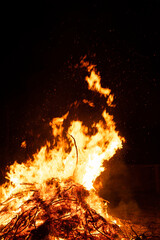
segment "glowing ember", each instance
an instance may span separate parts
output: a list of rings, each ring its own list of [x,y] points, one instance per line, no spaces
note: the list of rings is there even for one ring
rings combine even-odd
[[[9,223],[2,227],[0,237],[7,239],[17,239],[35,239],[38,234],[38,239],[43,239],[47,236],[51,237],[48,239],[62,239],[93,239],[97,240],[102,239],[114,239],[124,235],[117,225],[106,220],[88,205],[85,199],[89,194],[89,192],[83,188],[84,187],[69,180],[60,183],[57,179],[53,179],[46,183],[45,184],[43,195],[41,190],[36,188],[35,184],[26,185],[21,193],[13,194],[12,198],[2,203],[1,216],[6,215],[6,207],[11,207],[18,199],[22,199],[27,192],[31,194],[29,199],[22,203],[17,212],[12,212],[13,216]]]
[[[110,159],[115,154],[118,149],[122,148],[122,142],[125,140],[119,134],[116,128],[113,117],[104,109],[101,115],[99,121],[91,123],[90,126],[86,126],[82,121],[76,120],[71,121],[68,125],[67,131],[64,123],[68,121],[69,111],[62,117],[54,118],[50,124],[52,128],[53,140],[53,144],[49,143],[42,147],[38,153],[34,154],[34,160],[29,160],[25,163],[19,164],[16,162],[11,166],[7,176],[8,182],[0,187],[0,200],[2,203],[0,206],[0,226],[1,236],[5,236],[9,233],[10,238],[4,239],[12,239],[24,236],[32,236],[27,234],[27,231],[31,231],[48,221],[49,230],[55,237],[50,239],[74,239],[77,233],[81,237],[75,239],[105,239],[113,239],[118,233],[120,229],[110,223],[106,210],[104,212],[104,201],[96,195],[93,185],[97,177],[104,171],[103,162]],[[106,99],[107,106],[113,106],[112,104],[114,97],[110,89],[101,87],[101,79],[99,73],[96,73],[95,66],[90,64],[82,59],[81,66],[87,68],[90,76],[85,79],[88,84],[88,89],[97,92]],[[84,98],[83,103],[89,105],[92,109],[96,104]],[[82,238],[82,234],[90,234],[90,238]],[[24,232],[22,225],[24,226],[27,220],[27,226]],[[26,148],[26,142],[23,142],[21,146]],[[64,231],[66,225],[66,229],[70,227],[72,229]],[[17,228],[19,222],[21,227]]]
[[[23,141],[21,144],[22,149],[23,148],[26,148],[27,144],[26,146],[26,141]]]

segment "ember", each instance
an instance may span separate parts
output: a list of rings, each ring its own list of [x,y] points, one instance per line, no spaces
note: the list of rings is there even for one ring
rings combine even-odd
[[[11,197],[1,204],[1,210],[0,212],[1,216],[6,215],[9,208],[11,208],[18,199],[23,199],[26,195],[30,194],[30,198],[22,203],[17,212],[13,214],[12,218],[9,223],[4,226],[1,226],[0,231],[0,235],[1,239],[35,239],[38,235],[38,239],[44,239],[49,236],[54,238],[49,239],[56,239],[53,237],[68,239],[117,239],[124,235],[123,234],[119,227],[115,224],[105,219],[89,206],[85,200],[89,193],[84,187],[79,184],[75,184],[72,180],[68,180],[62,183],[57,179],[52,179],[46,183],[43,187],[46,193],[41,197],[41,190],[36,188],[35,184],[24,184],[24,191],[12,195]]]
[[[8,181],[0,187],[0,239],[8,240],[13,239],[96,239],[126,239],[123,233],[113,219],[107,213],[106,206],[103,199],[98,196],[94,187],[94,182],[104,169],[103,163],[106,159],[108,162],[118,149],[122,148],[122,143],[125,140],[119,135],[112,117],[103,106],[99,121],[93,122],[88,127],[84,122],[77,120],[73,120],[67,124],[68,128],[65,128],[65,122],[68,120],[69,112],[61,117],[54,118],[50,124],[52,128],[53,139],[53,143],[48,143],[40,149],[40,151],[33,156],[33,160],[29,159],[26,163],[19,164],[16,162],[11,166],[7,176]],[[96,73],[95,65],[90,65],[84,58],[81,62],[81,67],[87,68],[89,75],[85,79],[88,84],[88,89],[97,92],[99,96],[105,98],[107,106],[113,107],[113,101],[114,97],[110,89],[101,87],[101,79],[99,73]],[[96,104],[86,100],[81,101],[93,109]],[[25,142],[21,145],[25,147],[27,143]]]

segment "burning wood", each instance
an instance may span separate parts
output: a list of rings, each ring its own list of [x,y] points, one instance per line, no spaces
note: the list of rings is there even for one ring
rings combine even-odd
[[[117,225],[108,221],[101,216],[93,209],[88,205],[85,199],[89,196],[89,191],[85,190],[83,186],[75,183],[71,179],[61,183],[58,179],[52,179],[43,185],[43,190],[46,193],[42,195],[41,190],[36,188],[36,185],[32,184],[24,184],[24,189],[22,192],[18,192],[14,194],[4,202],[1,205],[0,215],[2,216],[6,214],[9,209],[11,210],[16,201],[29,195],[31,196],[17,208],[19,209],[14,209],[12,217],[8,223],[0,226],[0,239],[10,240],[17,239],[19,240],[24,239],[38,239],[49,239],[79,239],[91,239],[95,240],[102,239],[119,239],[124,235]]]
[[[90,127],[82,121],[75,119],[71,121],[68,112],[61,117],[54,118],[50,124],[52,128],[53,140],[52,144],[48,143],[39,150],[39,152],[33,155],[33,160],[29,159],[24,163],[19,164],[16,162],[10,166],[10,170],[6,177],[9,181],[0,187],[0,223],[0,239],[6,240],[23,239],[27,240],[34,239],[85,239],[89,240],[125,238],[119,227],[104,216],[103,207],[101,206],[102,200],[95,194],[93,185],[96,179],[104,170],[103,162],[108,160],[115,154],[117,150],[122,148],[123,143],[125,139],[119,135],[112,115],[107,112],[104,105],[99,120],[90,122]],[[107,107],[113,106],[113,96],[110,89],[106,88],[102,88],[100,75],[96,71],[95,66],[91,65],[83,59],[80,64],[86,68],[89,74],[85,79],[88,84],[88,89],[94,91],[101,97],[105,98]],[[92,109],[96,105],[90,101],[86,100],[82,103],[89,105]],[[21,147],[25,147],[27,143],[24,141]],[[80,151],[78,155],[77,145]],[[76,159],[75,156],[75,145],[76,147]],[[75,143],[71,142],[72,137]],[[67,139],[70,134],[71,138]]]
[[[111,116],[103,106],[100,118],[96,121],[91,121],[90,126],[82,121],[76,119],[70,120],[69,111],[61,117],[54,118],[50,124],[52,128],[53,142],[41,147],[40,151],[33,155],[33,160],[29,159],[24,163],[19,164],[16,162],[11,165],[6,177],[8,181],[0,187],[0,240],[44,240],[83,239],[90,240],[133,239],[123,232],[119,227],[106,212],[102,199],[97,195],[93,185],[96,179],[104,170],[103,162],[108,161],[113,157],[117,150],[122,148],[125,139],[119,135],[112,114]],[[90,64],[82,58],[81,67],[87,68],[89,75],[85,79],[88,84],[88,89],[98,93],[100,97],[105,98],[108,107],[113,107],[114,96],[110,89],[101,87],[101,81],[100,74],[96,72],[95,66]],[[93,109],[97,104],[83,98],[82,102]],[[138,239],[140,238],[132,228],[132,234]],[[27,144],[24,140],[20,147],[25,148]],[[77,107],[81,104],[76,101],[74,104]],[[76,158],[75,155],[75,147],[76,149]]]

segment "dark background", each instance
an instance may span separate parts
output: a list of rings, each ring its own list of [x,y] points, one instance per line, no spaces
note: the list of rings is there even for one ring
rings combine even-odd
[[[74,100],[84,98],[87,93],[87,85],[81,83],[84,78],[83,74],[74,68],[75,64],[79,64],[80,58],[87,55],[89,61],[97,65],[97,69],[101,74],[103,87],[109,87],[115,95],[115,101],[116,107],[110,111],[114,115],[118,130],[127,139],[123,152],[123,160],[128,164],[159,164],[159,151],[160,117],[159,99],[160,61],[160,29],[159,25],[160,19],[160,4],[159,0],[145,1],[140,1],[94,1],[90,3],[83,1],[77,3],[48,1],[41,2],[29,1],[16,3],[12,1],[3,3],[1,7],[1,61],[1,70],[0,105],[1,110],[0,137],[0,148],[1,180],[5,174],[5,168],[16,160],[21,162],[31,156],[50,136],[48,123],[53,117],[62,115]],[[20,146],[25,139],[27,143],[27,148],[23,150]]]

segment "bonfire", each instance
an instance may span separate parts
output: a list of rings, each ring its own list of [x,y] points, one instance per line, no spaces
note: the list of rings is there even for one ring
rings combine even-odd
[[[14,194],[4,202],[2,203],[3,207],[1,211],[1,216],[7,215],[8,208],[12,210],[12,206],[19,200],[23,199],[28,194],[30,195],[29,199],[24,201],[19,208],[17,213],[13,214],[13,218],[5,226],[1,227],[1,239],[71,239],[92,239],[96,240],[101,239],[119,239],[123,234],[119,227],[116,224],[112,223],[104,218],[93,209],[89,205],[86,201],[85,198],[89,196],[89,191],[85,190],[83,186],[79,184],[75,184],[72,180],[68,180],[62,183],[60,183],[57,179],[53,179],[45,183],[45,187],[46,195],[41,196],[41,191],[33,184],[26,184],[23,191]]]
[[[85,123],[79,120],[73,120],[65,127],[69,115],[69,111],[61,117],[54,118],[50,124],[52,128],[53,140],[52,144],[48,142],[30,159],[25,163],[20,164],[16,162],[10,166],[10,169],[6,176],[7,182],[0,187],[0,239],[6,240],[15,239],[20,240],[53,239],[85,239],[89,240],[108,239],[127,239],[120,227],[112,217],[107,214],[107,201],[99,197],[94,186],[95,179],[104,171],[103,161],[108,161],[116,153],[117,149],[122,148],[122,144],[125,140],[119,134],[112,116],[103,108],[99,121],[92,122],[90,126],[86,126]],[[95,92],[101,97],[106,98],[106,106],[113,107],[113,101],[114,97],[109,88],[102,88],[100,75],[97,72],[95,66],[82,59],[81,63],[81,67],[86,68],[89,74],[85,79],[88,84],[88,89]],[[92,109],[96,104],[84,98],[83,104],[87,104]],[[27,143],[21,145],[25,147]]]

